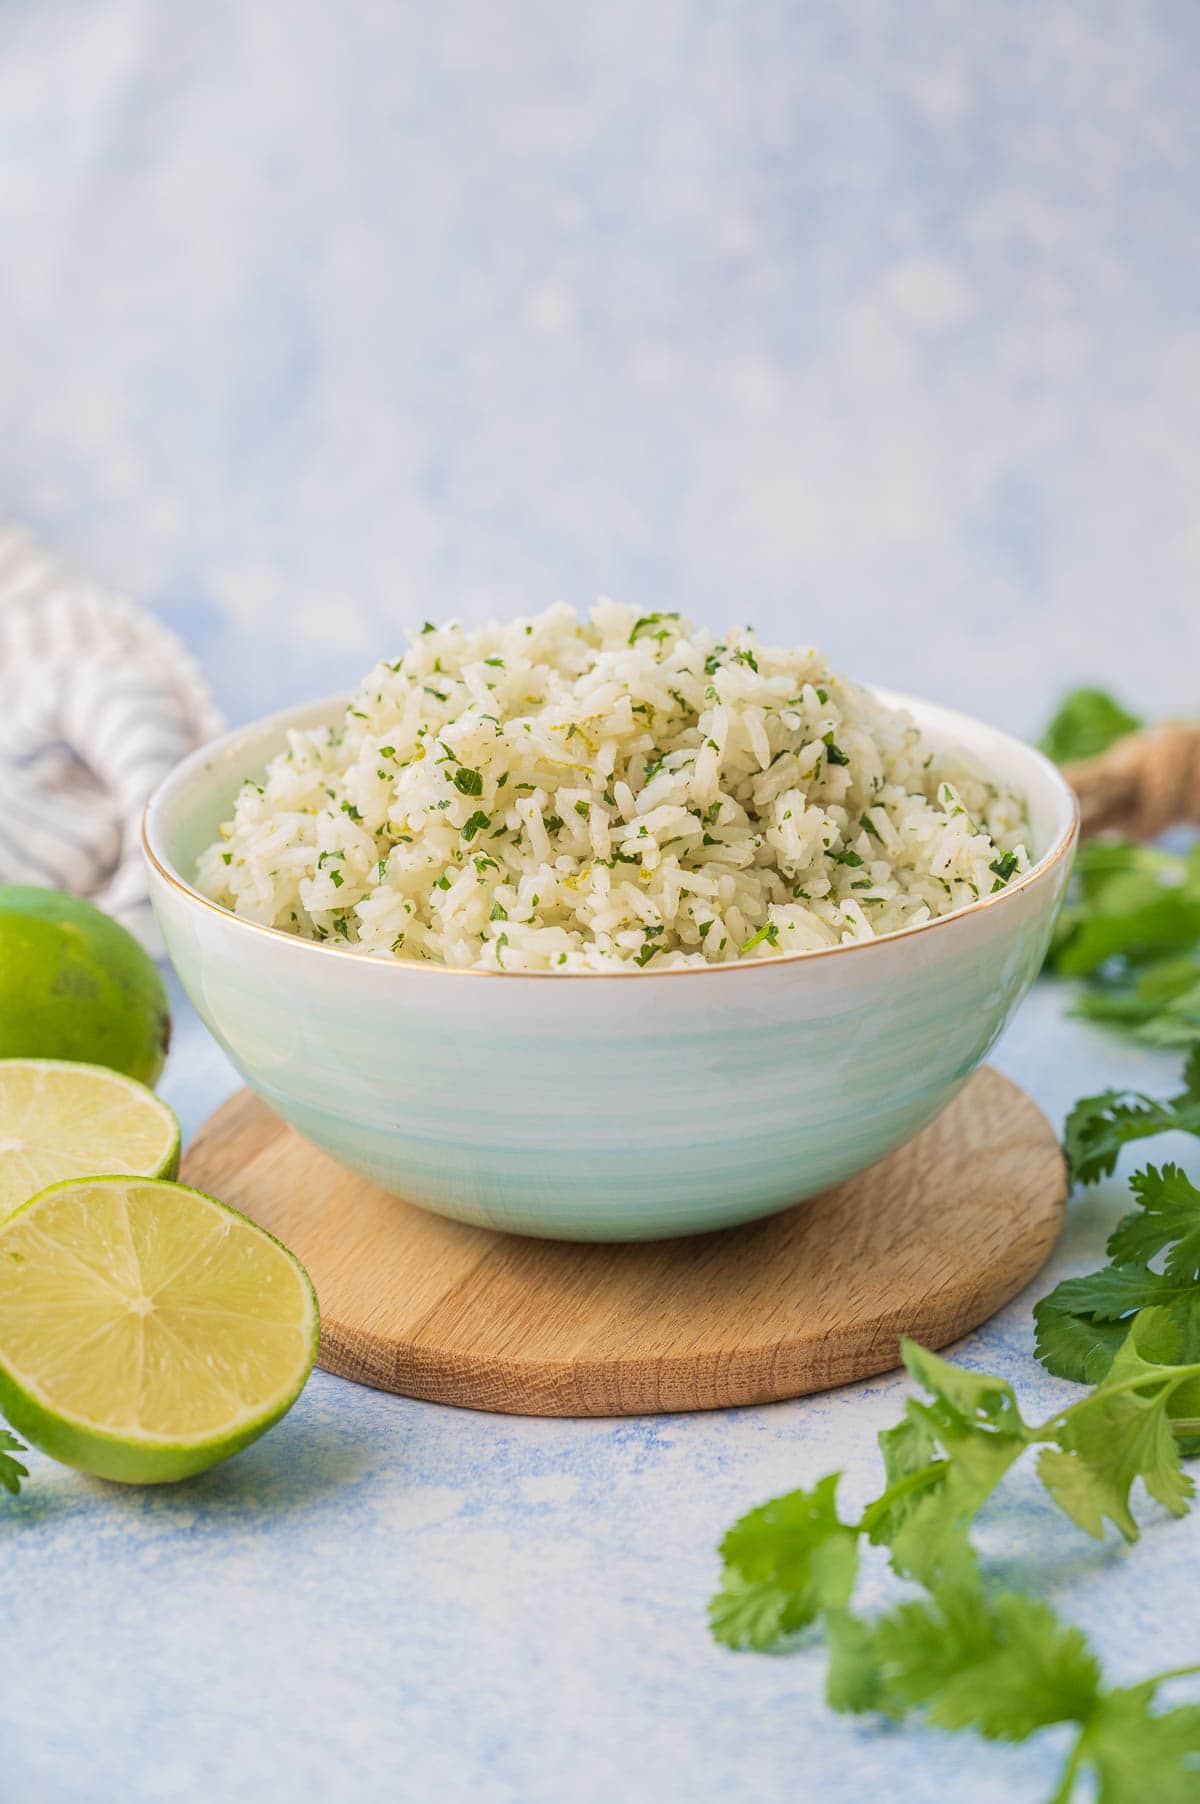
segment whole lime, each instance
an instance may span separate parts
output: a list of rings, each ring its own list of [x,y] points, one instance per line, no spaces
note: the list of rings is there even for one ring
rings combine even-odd
[[[167,993],[156,965],[131,934],[89,902],[62,892],[31,886],[0,886],[0,1058],[39,1058],[83,1061],[106,1066],[151,1085],[162,1071],[169,1039],[170,1021]]]

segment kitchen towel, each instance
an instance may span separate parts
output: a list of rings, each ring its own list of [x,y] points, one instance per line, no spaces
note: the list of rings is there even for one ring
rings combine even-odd
[[[140,847],[140,822],[145,803],[160,780],[178,760],[219,731],[222,722],[200,672],[175,636],[131,603],[78,581],[23,531],[0,521],[0,883],[28,883],[66,889],[86,897],[124,924],[156,955],[162,951],[151,913]]]

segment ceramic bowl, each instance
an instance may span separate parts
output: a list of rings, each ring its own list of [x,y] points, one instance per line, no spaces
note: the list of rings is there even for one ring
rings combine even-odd
[[[726,1226],[781,1210],[873,1164],[923,1129],[951,1100],[985,1056],[1040,968],[1066,883],[1078,824],[1074,797],[1058,771],[1039,754],[1000,731],[912,698],[878,693],[910,711],[931,743],[963,746],[1026,793],[1032,825],[1031,871],[960,912],[874,941],[711,969],[563,975],[464,971],[335,949],[244,921],[192,888],[195,858],[230,814],[236,788],[284,745],[287,730],[332,722],[345,706],[340,699],[298,708],[227,735],[189,758],[168,777],[148,807],[144,835],[153,901],[168,949],[189,997],[246,1082],[300,1133],[342,1163],[425,1208],[460,1220],[542,1237],[615,1241],[677,1236]]]

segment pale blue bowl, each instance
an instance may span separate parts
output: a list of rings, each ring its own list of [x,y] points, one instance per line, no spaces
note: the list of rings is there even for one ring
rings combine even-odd
[[[333,721],[344,704],[326,701],[280,714],[214,742],[176,768],[149,805],[144,833],[154,907],[181,982],[211,1031],[249,1084],[305,1137],[341,1162],[430,1211],[495,1228],[575,1240],[644,1239],[695,1233],[774,1213],[865,1168],[915,1135],[950,1102],[984,1057],[1039,970],[1068,877],[1078,818],[1073,794],[1052,764],[1008,735],[941,708],[882,692],[885,701],[908,708],[932,743],[964,746],[1028,796],[1036,861],[1028,875],[957,914],[872,942],[706,970],[567,975],[465,971],[338,950],[247,922],[208,901],[191,886],[196,856],[231,812],[236,787],[283,745],[287,729]]]

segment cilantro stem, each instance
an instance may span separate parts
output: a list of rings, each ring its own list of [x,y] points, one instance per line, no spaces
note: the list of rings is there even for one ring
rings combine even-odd
[[[1096,1388],[1106,1397],[1151,1387],[1161,1390],[1174,1391],[1181,1382],[1200,1377],[1200,1364],[1179,1366],[1156,1366],[1152,1372],[1144,1372],[1114,1383],[1104,1383]],[[1057,1424],[1094,1401],[1097,1391],[1089,1391],[1085,1396],[1051,1417],[1044,1423],[1029,1431],[1030,1443],[1057,1438],[1053,1431]]]
[[[1058,1785],[1048,1804],[1069,1804],[1075,1789],[1075,1782],[1086,1756],[1085,1733],[1079,1732],[1069,1754]]]
[[[1144,1682],[1158,1686],[1180,1678],[1196,1676],[1200,1675],[1200,1662],[1175,1668],[1154,1675],[1152,1679]]]
[[[893,1504],[906,1496],[927,1488],[940,1480],[949,1467],[946,1460],[937,1460],[898,1480],[865,1508],[857,1526],[857,1532],[870,1534],[875,1525],[886,1516]]]

